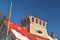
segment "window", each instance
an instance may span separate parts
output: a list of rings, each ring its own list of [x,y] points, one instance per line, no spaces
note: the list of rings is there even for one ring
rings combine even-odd
[[[34,22],[34,18],[32,16],[32,22]]]
[[[45,26],[45,22],[43,22],[43,26]]]
[[[42,34],[42,31],[38,30],[36,31],[41,34]]]
[[[36,23],[38,23],[38,19],[36,19]]]
[[[42,21],[39,21],[40,26],[42,23]]]

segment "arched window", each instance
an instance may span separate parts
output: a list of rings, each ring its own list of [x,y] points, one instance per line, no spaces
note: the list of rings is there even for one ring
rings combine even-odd
[[[40,26],[42,23],[42,21],[39,21]]]
[[[45,26],[45,22],[43,22],[43,26]]]
[[[36,23],[38,23],[38,19],[36,19]]]
[[[32,16],[32,22],[34,22],[34,18]]]

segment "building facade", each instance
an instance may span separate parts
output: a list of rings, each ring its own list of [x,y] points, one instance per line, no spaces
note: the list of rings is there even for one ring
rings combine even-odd
[[[52,40],[57,40],[57,39],[54,34],[54,32],[50,34],[52,35],[48,35],[46,27],[47,22],[44,21],[36,17],[29,15],[31,16],[28,16],[25,18],[21,20],[21,25],[27,29],[27,30],[30,34],[39,36],[44,39],[40,39],[42,40],[49,40],[47,39]],[[5,40],[7,36],[6,35],[7,31],[6,33],[7,29],[7,28],[4,22],[2,20],[2,25],[0,27],[0,40]],[[8,38],[10,40],[15,40],[16,38],[15,37],[9,29],[9,33]],[[22,31],[23,31],[23,30],[22,29]]]
[[[50,40],[53,39],[51,40],[55,40],[55,38],[53,34],[51,34],[51,36],[48,35],[46,27],[47,22],[44,21],[38,18],[31,15],[29,16],[28,16],[25,18],[21,20],[21,25],[26,27],[29,33],[32,34],[46,38]]]
[[[30,15],[30,16],[27,17],[22,20],[21,21],[22,25],[26,27],[29,33],[30,32],[32,34],[33,34],[46,38],[48,38],[47,30],[46,29],[46,24],[48,23],[40,19]]]

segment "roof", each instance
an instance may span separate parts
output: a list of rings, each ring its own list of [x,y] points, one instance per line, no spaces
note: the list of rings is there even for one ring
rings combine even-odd
[[[14,36],[16,36],[14,37],[22,40],[38,40],[42,39],[43,40],[43,39],[48,40],[48,39],[43,37],[32,34],[30,34],[24,26],[21,26],[12,22],[10,22],[9,29],[13,35]],[[8,27],[8,23],[9,21],[8,20],[4,20],[5,23]]]

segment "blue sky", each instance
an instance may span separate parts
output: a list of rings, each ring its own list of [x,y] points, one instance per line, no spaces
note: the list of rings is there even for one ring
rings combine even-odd
[[[60,38],[60,30],[59,32],[60,28],[60,0],[12,0],[13,6],[12,14],[11,19],[12,22],[14,22],[18,24],[20,24],[20,20],[29,15],[32,15],[37,17],[48,22],[47,26],[47,30],[50,35],[51,32],[55,32],[55,36],[60,40],[59,36]],[[0,0],[0,8],[3,13],[4,14],[9,15],[10,5],[10,0]]]

